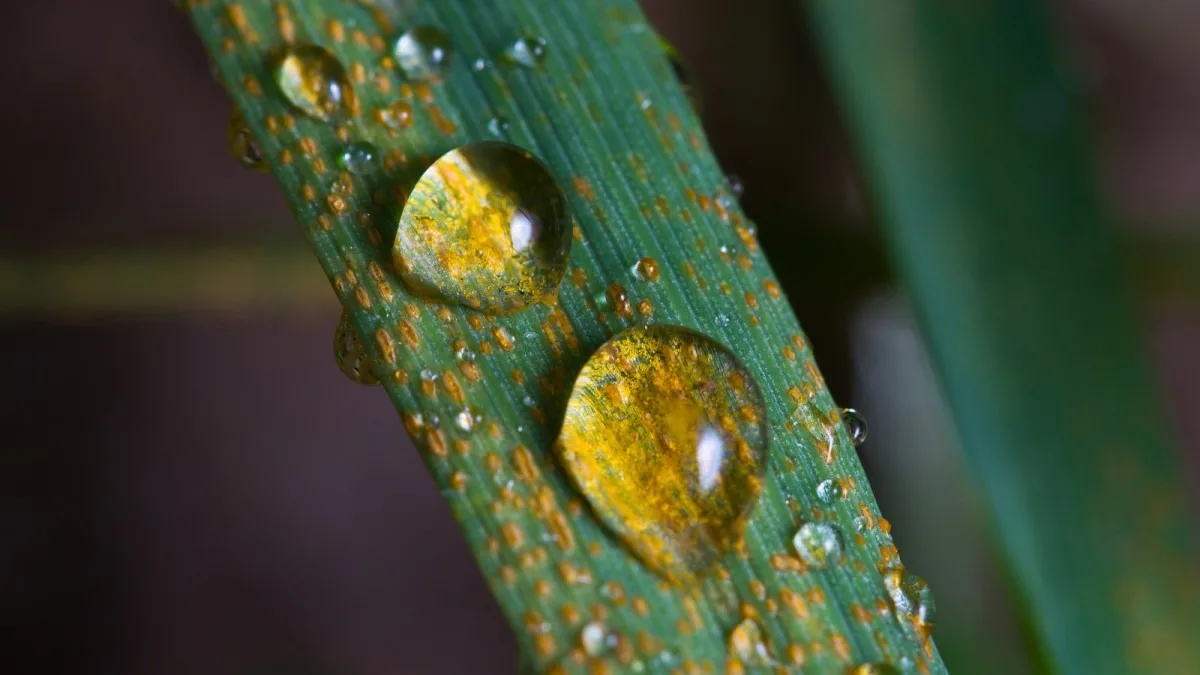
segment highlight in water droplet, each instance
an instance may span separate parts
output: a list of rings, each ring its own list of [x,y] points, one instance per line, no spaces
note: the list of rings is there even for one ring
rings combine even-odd
[[[335,360],[342,373],[355,383],[368,386],[376,385],[380,383],[370,366],[370,360],[358,337],[357,331],[352,324],[349,316],[343,313],[334,333],[333,346]]]
[[[414,118],[414,113],[411,104],[402,100],[397,100],[384,107],[379,109],[376,114],[378,120],[385,126],[393,131],[401,131],[408,128],[413,124]]]
[[[932,590],[924,579],[903,569],[903,568],[889,570],[884,573],[884,583],[897,613],[907,615],[923,637],[928,637],[932,631],[936,618],[936,606]]]
[[[608,634],[604,625],[598,621],[590,621],[582,627],[580,634],[580,643],[586,655],[590,657],[598,656],[606,651]]]
[[[393,48],[393,55],[399,67],[410,80],[430,80],[439,78],[444,71],[453,52],[450,40],[440,28],[428,25],[419,25],[411,28],[399,37]]]
[[[758,666],[772,665],[773,661],[762,630],[754,620],[747,618],[740,622],[730,633],[728,641],[729,651],[736,655],[744,665]]]
[[[573,386],[555,449],[571,478],[598,515],[648,567],[676,584],[690,583],[704,574],[741,539],[745,521],[760,492],[767,451],[767,418],[762,396],[752,376],[726,347],[707,337],[683,327],[655,326],[630,328],[611,339],[587,360]]]
[[[865,418],[853,408],[845,408],[840,411],[841,418],[853,445],[857,446],[862,444],[866,440],[868,432],[868,427]]]
[[[538,66],[544,61],[547,50],[547,42],[541,37],[522,36],[515,40],[505,51],[504,56],[506,61],[530,68],[534,68]]]
[[[329,51],[316,45],[307,44],[289,47],[283,54],[275,69],[275,80],[280,90],[290,104],[305,114],[316,119],[328,122],[353,115],[356,105],[354,90],[343,66]]]
[[[377,151],[371,144],[364,142],[355,142],[347,145],[337,159],[340,168],[352,174],[367,174],[375,168],[377,161]]]
[[[842,485],[838,481],[831,479],[826,479],[819,484],[816,491],[817,497],[822,503],[831,504],[844,498],[845,496],[845,491]]]
[[[808,522],[801,526],[793,538],[793,546],[800,557],[811,568],[822,569],[832,564],[837,564],[843,557],[843,544],[840,532],[832,525],[826,523]]]
[[[244,167],[259,172],[266,172],[269,167],[240,109],[236,107],[232,108],[227,132],[230,151],[234,158]]]
[[[405,282],[417,293],[462,304],[481,311],[504,313],[513,312],[553,296],[565,274],[571,245],[571,226],[565,198],[548,170],[526,150],[499,141],[482,141],[468,144],[443,155],[423,174],[404,205],[392,253],[393,266]]]

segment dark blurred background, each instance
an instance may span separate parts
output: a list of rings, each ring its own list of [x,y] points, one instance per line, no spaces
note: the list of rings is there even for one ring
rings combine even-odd
[[[3,79],[6,180],[0,183],[0,430],[5,446],[0,474],[0,591],[9,659],[39,673],[347,675],[516,672],[514,645],[456,527],[382,392],[349,384],[333,363],[330,340],[339,309],[315,261],[309,258],[272,177],[243,170],[229,156],[225,138],[229,107],[184,16],[164,0],[48,0],[7,5],[0,74]],[[681,52],[702,97],[705,128],[725,168],[744,179],[746,212],[758,223],[769,257],[839,263],[789,266],[788,290],[837,399],[866,412],[872,435],[860,451],[908,566],[931,581],[941,610],[937,638],[952,673],[1035,673],[1020,614],[1014,611],[976,490],[969,479],[901,290],[893,285],[870,221],[870,189],[863,186],[812,41],[795,1],[645,0],[650,18]],[[1097,171],[1133,249],[1153,251],[1200,238],[1200,5],[1169,0],[1074,0],[1057,4],[1065,46],[1087,84],[1100,151]],[[1145,334],[1194,481],[1200,454],[1200,290],[1157,270],[1154,257],[1138,261]]]

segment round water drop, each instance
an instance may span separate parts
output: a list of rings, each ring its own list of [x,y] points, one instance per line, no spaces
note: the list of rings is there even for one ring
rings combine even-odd
[[[539,66],[545,59],[547,48],[547,42],[541,37],[521,36],[506,49],[504,56],[507,61],[526,67],[531,68]]]
[[[736,655],[741,662],[747,665],[758,666],[770,665],[772,661],[762,630],[756,622],[747,618],[740,622],[730,633],[728,641],[729,651]]]
[[[803,561],[810,567],[820,569],[839,562],[843,555],[843,544],[840,532],[833,526],[827,523],[809,522],[801,526],[793,538],[793,546]]]
[[[467,144],[440,157],[420,178],[403,208],[392,253],[393,266],[404,281],[417,293],[494,313],[511,313],[553,296],[565,274],[571,245],[571,223],[563,194],[546,168],[527,151],[501,142],[484,141]]]
[[[377,152],[374,146],[365,142],[356,142],[347,145],[337,159],[339,166],[344,170],[353,174],[364,174],[376,168]]]
[[[298,45],[287,49],[275,69],[275,77],[277,85],[289,103],[308,116],[327,122],[352,115],[356,106],[354,90],[343,66],[327,49],[313,45]]]
[[[437,27],[426,25],[418,25],[409,29],[396,41],[393,52],[397,64],[408,78],[414,80],[429,80],[439,78],[445,69],[453,50],[448,37]]]
[[[227,134],[229,147],[232,155],[243,167],[260,172],[266,172],[269,167],[241,111],[236,106],[232,108]]]
[[[892,665],[885,663],[866,663],[858,666],[851,671],[851,675],[900,675],[900,672]]]
[[[832,479],[828,479],[821,482],[817,487],[816,493],[819,500],[826,504],[831,504],[844,498],[846,493],[840,482]]]
[[[413,108],[408,102],[401,100],[397,100],[377,111],[377,119],[385,126],[394,131],[401,131],[408,128],[413,124],[414,118]]]
[[[335,359],[340,370],[352,381],[358,384],[369,386],[380,384],[379,380],[372,371],[369,359],[360,341],[356,330],[347,314],[343,313],[334,333],[333,346]]]
[[[648,567],[676,585],[696,581],[741,539],[747,516],[759,497],[767,452],[767,418],[763,398],[753,377],[726,347],[707,337],[680,326],[632,327],[609,340],[586,361],[573,386],[555,449],[572,480],[600,517]]]
[[[897,612],[908,615],[922,636],[927,637],[932,631],[936,618],[936,607],[932,590],[925,580],[901,568],[887,571],[884,575],[884,583]]]
[[[868,427],[865,418],[853,408],[844,408],[840,412],[843,422],[850,437],[852,444],[856,446],[860,445],[866,440],[868,432]]]
[[[597,621],[590,621],[582,627],[580,634],[580,643],[584,651],[588,656],[593,657],[600,655],[607,650],[607,642],[608,634],[604,624]]]

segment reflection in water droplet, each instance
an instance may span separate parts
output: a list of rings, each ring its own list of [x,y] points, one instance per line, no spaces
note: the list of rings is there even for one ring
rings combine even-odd
[[[335,359],[339,368],[349,379],[358,384],[370,386],[380,384],[379,380],[372,371],[369,359],[358,337],[357,331],[352,324],[349,316],[343,313],[334,333],[333,346]]]
[[[287,49],[275,69],[275,78],[280,90],[288,101],[299,110],[309,116],[326,122],[352,115],[355,109],[355,97],[354,90],[341,63],[326,49],[313,45],[298,45]]]
[[[843,545],[841,535],[835,527],[827,523],[809,522],[800,527],[793,539],[793,546],[799,555],[809,567],[820,569],[839,562],[843,555]]]
[[[751,619],[744,619],[733,630],[729,636],[729,651],[736,655],[741,662],[747,665],[758,666],[770,665],[772,661],[763,633],[757,623]]]
[[[545,59],[547,47],[547,43],[542,37],[535,37],[523,36],[514,41],[505,51],[504,56],[507,61],[526,67],[533,68],[541,64]]]
[[[853,408],[843,408],[840,413],[844,424],[854,446],[860,445],[866,440],[868,432],[867,422],[863,416]]]
[[[936,607],[932,590],[924,579],[901,568],[887,571],[884,575],[884,584],[898,613],[908,615],[921,635],[927,638],[932,631],[936,618]]]
[[[658,280],[659,276],[659,270],[657,261],[651,257],[643,257],[636,262],[632,270],[643,279],[647,281],[654,282]]]
[[[514,312],[553,295],[565,274],[571,245],[571,225],[563,194],[545,167],[524,150],[501,142],[485,141],[468,144],[441,156],[421,177],[403,208],[392,254],[393,265],[405,282],[416,292],[490,312]]]
[[[745,521],[760,492],[767,451],[766,410],[756,382],[730,351],[712,339],[682,327],[656,326],[627,329],[604,344],[585,364],[573,386],[555,449],[573,480],[601,518],[646,565],[676,584],[690,583],[705,572],[740,540]]]
[[[371,144],[364,142],[356,142],[348,145],[338,157],[338,165],[344,170],[353,174],[364,174],[373,170],[376,162],[376,149]]]
[[[497,116],[488,121],[488,126],[489,132],[493,135],[499,137],[505,137],[509,131],[510,125],[509,121],[504,116]]]
[[[857,666],[851,673],[851,675],[900,675],[899,671],[892,665],[884,663],[867,663]]]
[[[414,120],[413,110],[412,106],[408,102],[401,100],[396,100],[387,106],[382,108],[377,111],[378,120],[387,127],[394,131],[400,131],[406,129],[411,126]]]
[[[832,479],[827,479],[819,484],[816,491],[818,499],[825,504],[831,504],[845,497],[845,490],[839,482]]]
[[[429,80],[439,78],[447,66],[453,49],[448,37],[437,27],[426,25],[419,25],[409,29],[396,41],[393,52],[397,64],[407,77],[412,80]]]
[[[744,193],[744,184],[741,178],[735,174],[730,173],[726,177],[729,188],[734,197],[740,199]]]
[[[231,153],[234,157],[243,167],[260,172],[265,172],[269,168],[247,123],[240,110],[236,106],[232,108],[228,128],[228,142]]]
[[[597,621],[590,621],[582,627],[580,634],[580,643],[584,651],[588,656],[593,657],[597,656],[607,650],[607,632],[604,625]]]

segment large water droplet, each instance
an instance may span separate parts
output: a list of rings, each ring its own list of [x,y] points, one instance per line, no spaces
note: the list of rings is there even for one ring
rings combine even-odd
[[[565,274],[571,245],[571,226],[564,196],[547,169],[526,150],[501,142],[484,141],[467,144],[442,156],[422,175],[403,208],[392,254],[394,267],[408,285],[417,292],[490,312],[513,312],[553,295]]]
[[[891,569],[884,574],[884,584],[898,613],[908,615],[919,632],[926,637],[931,633],[936,619],[936,607],[932,590],[924,579],[903,569]]]
[[[541,64],[545,59],[547,48],[547,42],[541,37],[522,36],[515,40],[506,50],[504,54],[505,60],[525,67],[534,68]]]
[[[440,77],[447,65],[453,49],[448,37],[437,27],[426,25],[419,25],[409,29],[396,41],[393,52],[397,64],[410,80],[428,80]]]
[[[269,168],[253,135],[240,109],[235,106],[232,109],[228,127],[228,142],[231,153],[242,166],[255,171],[264,172]]]
[[[885,663],[866,663],[858,666],[851,671],[851,675],[900,675],[899,671],[892,665]]]
[[[742,621],[730,632],[728,649],[745,665],[758,666],[770,665],[772,661],[766,641],[761,629],[755,621],[747,618]]]
[[[275,78],[280,90],[291,104],[304,113],[318,120],[329,121],[352,115],[355,108],[355,94],[351,83],[342,64],[326,49],[313,45],[299,45],[288,48],[284,53],[275,70]]]
[[[867,439],[868,428],[866,420],[859,412],[852,408],[844,408],[840,412],[845,427],[853,445],[857,446],[862,444]]]
[[[359,384],[369,386],[380,384],[379,380],[372,371],[369,359],[360,341],[356,330],[347,314],[343,313],[334,333],[333,347],[335,359],[340,370],[352,381]]]
[[[838,481],[831,479],[827,479],[819,484],[816,491],[817,496],[820,501],[826,504],[831,504],[845,497],[845,491],[842,485]]]
[[[793,546],[799,555],[809,567],[819,569],[838,563],[843,555],[843,544],[840,532],[833,526],[827,523],[809,522],[800,527],[793,539]]]
[[[761,393],[752,376],[727,348],[703,335],[681,327],[653,326],[628,329],[608,341],[585,363],[572,388],[556,449],[565,468],[599,516],[647,566],[674,583],[689,583],[703,574],[740,540],[745,521],[760,492],[767,451],[766,413]]]

